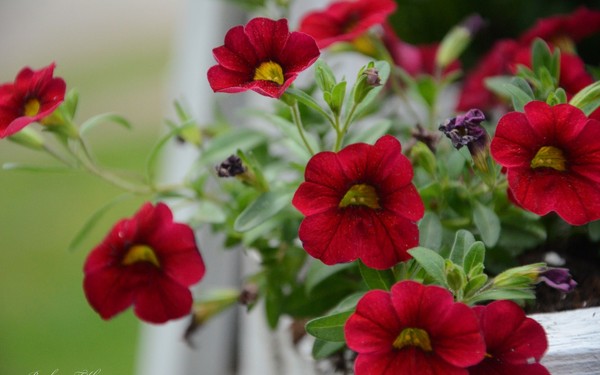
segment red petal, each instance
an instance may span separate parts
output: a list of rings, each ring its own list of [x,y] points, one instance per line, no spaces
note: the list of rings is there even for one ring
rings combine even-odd
[[[418,192],[414,185],[410,184],[403,187],[404,188],[399,189],[388,195],[382,194],[382,198],[381,202],[382,206],[398,215],[415,222],[421,219],[424,214],[424,205]]]
[[[237,53],[231,50],[225,46],[221,46],[213,49],[213,55],[216,61],[224,68],[231,71],[242,73],[246,74],[248,76],[254,73],[255,66],[250,64],[244,57]]]
[[[357,144],[352,144],[344,148],[337,153],[338,160],[343,172],[346,177],[346,180],[350,181],[354,184],[355,183],[364,182],[365,176],[368,170],[368,156],[373,146],[363,143],[355,143]]]
[[[304,182],[297,189],[292,200],[292,204],[303,214],[306,216],[317,214],[333,208],[337,208],[342,198],[340,192],[334,190],[329,187],[311,182]]]
[[[541,146],[543,146],[539,137],[532,129],[527,117],[523,114],[518,112],[512,112],[503,116],[500,120],[490,146],[491,154],[496,161],[503,166],[508,167],[515,167],[520,166],[529,168],[531,161]]]
[[[240,25],[232,28],[226,33],[224,41],[224,47],[238,55],[247,62],[249,70],[255,68],[258,64],[260,62],[253,47],[248,38],[244,30],[244,27]],[[213,49],[213,54],[215,53]]]
[[[218,92],[235,93],[249,90],[248,84],[249,78],[247,74],[228,70],[218,65],[215,65],[208,70],[207,77],[210,85],[213,91]]]
[[[248,22],[245,28],[245,32],[250,43],[253,47],[257,56],[258,62],[268,61],[274,59],[283,49],[290,34],[286,18],[275,21],[267,18],[258,17],[253,19]]]
[[[532,359],[539,361],[547,349],[548,344],[545,332],[542,326],[534,320],[526,317],[522,309],[512,301],[500,300],[489,304],[479,311],[482,329],[487,347],[487,352],[504,362],[514,364],[530,364]]]
[[[84,279],[84,291],[87,299],[91,306],[100,314],[103,319],[109,319],[128,308],[133,302],[137,286],[139,282],[135,274],[124,273],[119,268],[106,268],[86,275]]]
[[[180,318],[190,313],[193,301],[191,293],[189,289],[166,277],[158,280],[152,285],[139,290],[135,297],[135,305],[134,310],[136,315],[143,320],[152,323],[163,323],[169,320]]]
[[[312,157],[307,164],[305,172],[305,180],[308,182],[312,182],[329,187],[337,191],[341,191],[345,194],[344,190],[348,189],[351,182],[345,175],[337,155],[332,152],[320,152]]]
[[[290,33],[290,35],[283,49],[276,52],[277,60],[280,62],[285,73],[296,74],[306,69],[316,61],[320,55],[320,52],[315,41],[311,36],[297,32]]]
[[[398,319],[392,306],[390,294],[391,293],[379,290],[373,290],[366,293],[358,302],[355,313],[350,316],[345,325],[344,329],[347,344],[353,350],[360,353],[366,353],[380,351],[391,351],[392,347],[391,345],[401,331],[402,327]]]

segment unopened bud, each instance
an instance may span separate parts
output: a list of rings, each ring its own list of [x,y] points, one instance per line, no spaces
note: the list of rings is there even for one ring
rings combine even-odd
[[[224,161],[215,167],[215,169],[219,177],[233,177],[242,174],[246,172],[246,167],[242,164],[242,160],[236,155],[231,155]]]

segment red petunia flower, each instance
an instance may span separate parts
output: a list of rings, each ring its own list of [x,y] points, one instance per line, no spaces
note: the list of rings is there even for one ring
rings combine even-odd
[[[574,42],[576,43],[588,36],[592,35],[600,31],[600,11],[595,10],[591,10],[585,7],[580,7],[572,13],[567,15],[557,15],[539,20],[535,25],[521,35],[519,39],[522,44],[529,44],[537,38],[541,38],[554,44],[563,47],[566,38],[570,39],[569,43]],[[566,51],[573,48],[560,49]]]
[[[213,54],[218,64],[210,68],[207,73],[210,86],[216,92],[234,93],[252,90],[268,97],[279,98],[296,78],[299,73],[306,69],[318,59],[320,52],[313,38],[303,33],[289,31],[287,19],[274,20],[263,18],[254,18],[248,22],[245,27],[240,25],[229,30],[225,36],[224,45],[213,49]]]
[[[18,74],[14,82],[0,85],[0,139],[16,133],[31,123],[38,121],[50,115],[64,100],[66,85],[63,79],[53,77],[55,64],[53,63],[48,66],[39,70],[35,71],[28,67],[23,68]]]
[[[336,42],[347,41],[353,41],[361,36],[372,27],[383,23],[387,18],[391,14],[396,10],[396,3],[392,0],[349,0],[345,1],[338,1],[331,4],[325,9],[309,12],[300,21],[299,31],[309,34],[316,40],[319,48],[324,48]]]
[[[350,145],[338,152],[322,152],[315,155],[308,162],[305,173],[305,180],[296,191],[292,204],[306,216],[299,227],[299,236],[307,253],[329,265],[361,259],[367,266],[378,269],[390,268],[399,262],[411,258],[407,251],[418,244],[418,229],[416,223],[424,214],[424,205],[412,182],[413,170],[409,160],[402,154],[400,142],[391,136],[383,136],[373,146],[362,143]]]
[[[506,300],[499,300],[491,303],[486,306],[478,306],[472,307],[478,317],[486,346],[486,354],[484,360],[469,369],[469,375],[549,375],[548,370],[542,365],[538,363],[547,349],[548,344],[544,328],[535,320],[527,317],[523,311],[516,303]]]
[[[581,225],[600,218],[600,122],[587,118],[581,110],[569,104],[562,104],[552,107],[543,102],[535,101],[527,104],[524,109],[525,113],[513,112],[504,115],[499,121],[495,135],[491,143],[491,153],[494,159],[507,170],[508,185],[514,200],[523,208],[539,215],[544,215],[553,211],[571,225]]]
[[[452,294],[446,289],[436,286],[425,286],[413,281],[403,281],[394,285],[389,292],[378,290],[369,291],[359,300],[355,312],[350,316],[345,325],[345,336],[348,347],[358,353],[355,363],[355,375],[393,375],[397,374],[462,375],[468,374],[466,368],[481,362],[485,353],[485,346],[476,315],[466,304],[454,302]]]
[[[584,63],[576,53],[574,44],[584,38],[600,31],[600,11],[590,10],[582,6],[571,14],[555,16],[543,19],[522,34],[518,41],[506,39],[496,42],[473,71],[467,75],[460,96],[457,106],[457,110],[464,111],[474,107],[486,110],[500,103],[497,97],[485,87],[485,78],[499,75],[514,74],[517,64],[522,64],[531,68],[531,43],[537,38],[541,38],[547,42],[552,49],[556,47],[560,48],[561,54],[559,86],[565,89],[568,97],[574,95],[582,88],[593,82],[593,77],[586,71]]]
[[[197,246],[192,229],[187,225],[173,222],[173,216],[168,206],[162,203],[155,205],[147,203],[132,218],[119,221],[104,240],[89,254],[84,267],[84,291],[91,306],[105,319],[109,319],[134,304],[134,313],[142,320],[152,323],[161,323],[184,316],[190,312],[193,302],[189,287],[199,281],[205,273],[205,267]]]

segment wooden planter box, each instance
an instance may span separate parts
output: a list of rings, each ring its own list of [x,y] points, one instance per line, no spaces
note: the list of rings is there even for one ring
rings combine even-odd
[[[530,316],[544,326],[548,337],[549,348],[542,362],[552,375],[600,375],[600,307],[589,308],[552,313],[536,314]]]

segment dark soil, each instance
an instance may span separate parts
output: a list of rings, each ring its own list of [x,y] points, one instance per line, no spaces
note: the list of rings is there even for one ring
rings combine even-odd
[[[568,244],[559,245],[549,244],[523,254],[520,258],[521,264],[527,264],[547,261],[546,256],[550,251],[554,252],[564,259],[565,264],[547,264],[551,266],[568,268],[573,278],[578,284],[574,291],[567,294],[541,283],[536,286],[536,299],[525,307],[527,313],[551,312],[578,309],[587,307],[600,306],[600,244],[590,242],[586,237],[582,236],[571,239]]]

